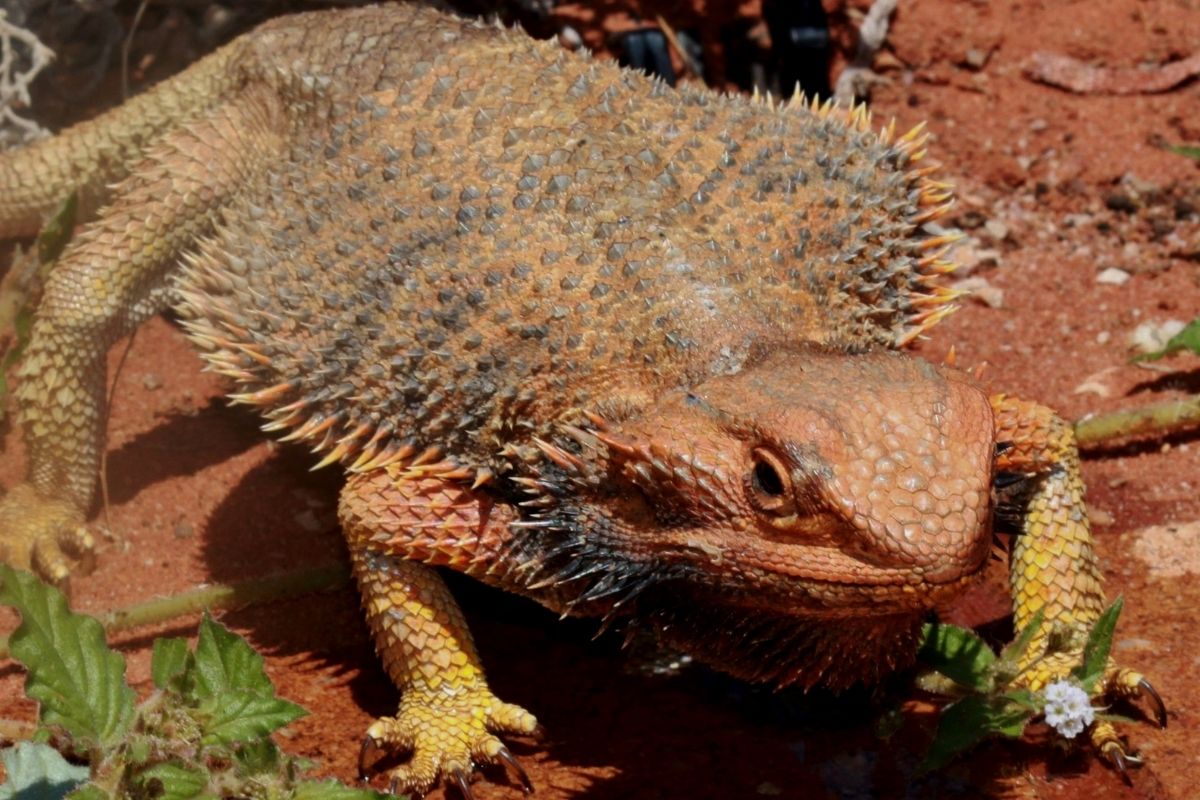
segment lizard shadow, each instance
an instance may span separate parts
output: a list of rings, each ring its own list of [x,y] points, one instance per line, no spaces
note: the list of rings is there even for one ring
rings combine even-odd
[[[231,411],[224,399],[214,398],[193,413],[178,412],[165,416],[160,424],[140,434],[107,455],[108,492],[110,501],[115,504],[127,502],[150,485],[172,477],[192,475],[207,467],[224,462],[261,442],[264,438],[254,417],[244,412]]]

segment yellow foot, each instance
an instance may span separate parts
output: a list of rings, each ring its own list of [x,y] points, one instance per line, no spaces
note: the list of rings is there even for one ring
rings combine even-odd
[[[451,693],[430,690],[410,689],[404,693],[397,716],[378,719],[367,731],[360,756],[360,775],[365,775],[376,748],[412,752],[409,762],[390,771],[390,790],[393,794],[406,793],[422,796],[441,780],[455,785],[465,800],[471,800],[470,777],[475,767],[486,764],[503,764],[515,773],[526,793],[533,792],[533,786],[523,768],[495,734],[537,734],[540,730],[535,717],[521,707],[500,701],[484,686]]]
[[[1110,697],[1132,699],[1145,696],[1154,705],[1155,719],[1160,728],[1165,729],[1167,725],[1167,709],[1160,695],[1143,675],[1134,671],[1110,666],[1105,678],[1097,688],[1096,694]],[[1091,727],[1089,734],[1092,744],[1115,769],[1126,784],[1133,785],[1128,770],[1128,764],[1135,760],[1125,749],[1125,744],[1112,723],[1107,721],[1098,721]]]
[[[1167,711],[1164,701],[1146,677],[1136,671],[1119,667],[1110,660],[1104,676],[1095,686],[1091,694],[1093,700],[1122,699],[1133,700],[1147,698],[1153,707],[1155,721],[1161,729],[1167,726]],[[1112,722],[1098,719],[1088,727],[1088,736],[1094,748],[1112,765],[1126,784],[1133,784],[1128,768],[1131,763],[1140,763],[1138,759],[1127,751],[1125,743]],[[1023,684],[1031,690],[1041,690],[1054,681],[1066,680],[1074,664],[1078,662],[1078,654],[1058,653],[1042,660],[1025,673]]]
[[[94,540],[84,524],[83,514],[71,504],[62,500],[44,497],[28,484],[19,484],[0,499],[0,562],[33,571],[46,581],[63,587],[72,571],[89,572],[94,565]]]

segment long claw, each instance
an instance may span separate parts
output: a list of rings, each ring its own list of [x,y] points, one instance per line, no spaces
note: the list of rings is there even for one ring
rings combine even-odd
[[[455,785],[458,789],[464,800],[474,800],[467,776],[461,769],[454,769],[451,774]]]
[[[1159,694],[1148,680],[1143,677],[1138,681],[1138,689],[1150,697],[1154,703],[1156,720],[1161,729],[1166,729],[1168,720],[1167,715],[1167,710],[1164,702]]]
[[[518,776],[525,794],[531,794],[535,791],[534,786],[526,771],[519,762],[506,747],[501,747],[495,756],[501,761]]]
[[[400,781],[399,777],[394,777],[389,781],[388,794],[395,796],[399,796],[400,792]]]
[[[378,744],[372,736],[366,735],[363,739],[360,749],[358,760],[358,774],[359,780],[366,780],[368,776],[367,773],[367,759],[374,754],[378,746]]]
[[[1124,783],[1128,786],[1132,787],[1133,783],[1132,779],[1128,771],[1126,759],[1120,747],[1113,747],[1108,750],[1107,755],[1116,770],[1120,775]]]

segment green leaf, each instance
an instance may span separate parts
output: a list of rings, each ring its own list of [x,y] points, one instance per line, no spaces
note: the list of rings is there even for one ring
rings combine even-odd
[[[1000,655],[1001,660],[1019,663],[1027,652],[1030,645],[1041,629],[1044,619],[1044,609],[1038,609],[1034,616],[1011,643],[1004,648]]]
[[[990,691],[992,683],[991,669],[997,658],[990,647],[979,637],[970,630],[942,623],[924,625],[924,641],[917,657],[933,669],[961,685],[983,692]]]
[[[160,689],[167,689],[173,678],[187,671],[191,660],[187,640],[182,638],[159,638],[154,640],[151,667],[152,678],[156,687]]]
[[[1200,160],[1200,146],[1172,145],[1166,148],[1171,152],[1196,160]]]
[[[46,745],[20,742],[13,747],[0,750],[0,761],[4,766],[7,781],[0,785],[0,800],[60,800],[89,778],[89,767],[73,765],[66,761],[58,751]]]
[[[274,689],[265,671],[263,659],[239,636],[213,620],[207,614],[201,622],[195,654],[197,694],[200,699],[211,699],[233,690],[242,689],[274,696]]]
[[[207,744],[240,742],[264,736],[306,714],[300,706],[277,697],[263,666],[263,659],[240,637],[207,617],[201,623],[195,655],[196,696],[203,702],[194,714],[204,729],[202,741]]]
[[[303,708],[289,701],[272,696],[267,696],[244,689],[239,689],[226,693],[203,704],[196,712],[196,716],[203,726],[204,734],[201,741],[206,744],[244,742],[268,735],[272,732],[307,714]]]
[[[402,800],[409,796],[403,795],[398,798],[368,789],[362,789],[352,788],[332,780],[324,781],[302,781],[296,784],[293,795],[293,800]]]
[[[136,784],[144,789],[143,795],[158,800],[190,800],[202,794],[209,784],[209,774],[200,766],[185,766],[175,763],[163,762],[141,771],[134,780]]]
[[[1036,693],[1026,689],[1019,689],[1006,692],[1000,696],[1028,710],[1036,715],[1042,713],[1044,709],[1044,702],[1041,693]]]
[[[275,771],[280,763],[280,751],[272,740],[266,737],[246,743],[234,750],[234,758],[238,767],[238,774],[248,776]]]
[[[1200,317],[1193,320],[1168,340],[1162,349],[1148,353],[1141,354],[1132,358],[1131,362],[1155,361],[1183,350],[1188,350],[1196,354],[1200,354]]]
[[[1090,695],[1096,684],[1105,675],[1117,622],[1123,607],[1123,598],[1118,597],[1099,617],[1090,631],[1084,649],[1082,663],[1072,671],[1072,675],[1078,679],[1083,689]]]
[[[1007,698],[972,695],[955,702],[943,710],[934,741],[917,771],[919,775],[940,768],[964,751],[993,735],[1001,735],[1015,738],[1021,735],[1027,722],[1033,717],[1034,713],[1028,709],[1011,702]]]
[[[125,662],[123,656],[107,648],[103,626],[93,618],[71,612],[61,592],[40,582],[31,574],[0,564],[0,604],[14,606],[21,614],[21,623],[10,637],[10,653],[27,668],[26,695],[40,703],[40,719],[43,725],[61,727],[83,746],[110,746],[121,739],[128,729],[134,713],[134,692],[125,682]]]
[[[72,238],[78,209],[78,197],[76,191],[72,193],[62,201],[51,218],[43,227],[38,236],[37,245],[39,263],[44,266],[53,265]]]

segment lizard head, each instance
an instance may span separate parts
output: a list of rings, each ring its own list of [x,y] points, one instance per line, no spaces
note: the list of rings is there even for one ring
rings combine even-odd
[[[808,630],[814,625],[850,630],[866,624],[862,636],[878,640],[872,630],[911,631],[924,612],[962,591],[983,569],[992,545],[990,502],[994,452],[992,412],[987,397],[961,375],[891,351],[853,355],[811,348],[775,354],[737,374],[713,377],[689,389],[669,392],[625,420],[574,433],[575,446],[544,444],[543,449],[562,470],[578,473],[570,489],[542,512],[576,543],[541,561],[542,582],[561,578],[572,602],[609,614],[606,600],[623,601],[636,594],[636,614],[685,631],[689,623],[771,625]]]

